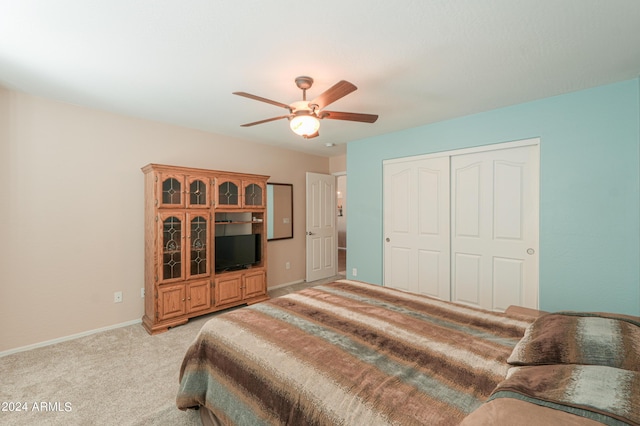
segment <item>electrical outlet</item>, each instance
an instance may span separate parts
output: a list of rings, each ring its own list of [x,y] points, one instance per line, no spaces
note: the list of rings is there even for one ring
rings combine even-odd
[[[120,291],[114,293],[114,303],[121,303],[123,299],[123,293]]]
[[[286,262],[285,265],[285,269],[289,270],[291,266],[290,262]]]
[[[145,296],[145,291],[144,287],[142,287],[140,292],[141,294],[141,298],[144,298]]]
[[[352,276],[356,277],[357,275],[357,268],[353,268],[352,271]]]

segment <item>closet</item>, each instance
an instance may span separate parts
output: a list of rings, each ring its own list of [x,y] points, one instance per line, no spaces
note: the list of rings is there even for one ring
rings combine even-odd
[[[510,304],[538,308],[539,139],[529,140],[385,161],[383,165],[384,285],[493,310],[505,310]]]

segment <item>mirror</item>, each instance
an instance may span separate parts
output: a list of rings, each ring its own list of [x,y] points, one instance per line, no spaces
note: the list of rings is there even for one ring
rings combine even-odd
[[[271,240],[288,239],[293,238],[293,184],[271,183],[267,183],[267,239]]]

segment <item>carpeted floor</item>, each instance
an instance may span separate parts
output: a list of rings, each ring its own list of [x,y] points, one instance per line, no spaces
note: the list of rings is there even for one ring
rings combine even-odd
[[[10,355],[0,358],[0,425],[25,425],[199,425],[199,414],[194,411],[182,412],[175,405],[180,365],[186,349],[211,315],[190,320],[187,324],[154,336],[149,336],[140,324],[119,328],[48,346]],[[311,283],[302,283],[269,291],[270,296],[275,297],[334,279]]]

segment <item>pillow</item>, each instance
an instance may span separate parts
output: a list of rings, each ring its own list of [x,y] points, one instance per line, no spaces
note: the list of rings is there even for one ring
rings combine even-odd
[[[558,365],[524,366],[510,368],[507,378],[498,385],[487,401],[495,401],[505,398],[523,400],[539,406],[548,407],[595,421],[600,425],[640,425],[640,382],[640,372],[598,365]],[[580,422],[560,417],[542,423],[529,408],[522,407],[522,411],[529,414],[529,419],[517,424],[531,425],[595,425],[591,422]],[[501,424],[513,425],[517,423],[512,420]]]
[[[507,362],[515,366],[558,364],[576,364],[609,366],[634,371],[640,371],[640,318],[622,315],[597,313],[560,312],[541,316],[527,328],[523,337],[515,347]]]

